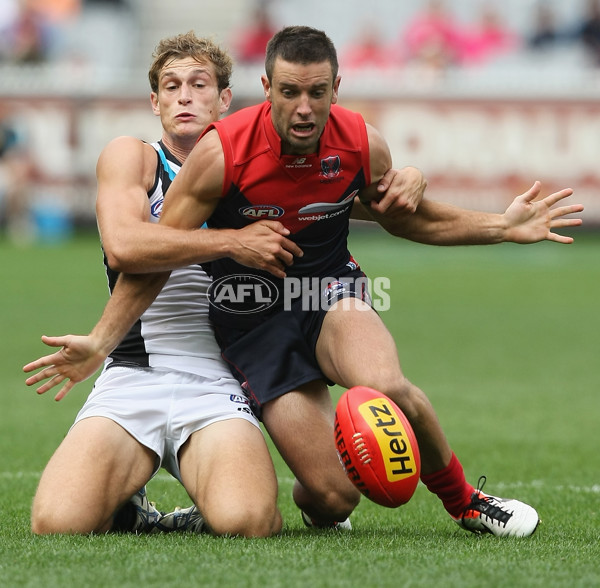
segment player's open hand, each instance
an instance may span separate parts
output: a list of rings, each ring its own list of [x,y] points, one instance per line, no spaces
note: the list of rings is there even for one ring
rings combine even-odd
[[[564,218],[568,215],[581,212],[585,208],[580,204],[576,204],[552,208],[555,204],[572,195],[573,190],[568,188],[554,193],[544,198],[538,199],[541,188],[540,182],[536,181],[532,187],[525,193],[515,198],[503,215],[506,223],[505,241],[524,244],[547,240],[568,244],[572,242],[574,238],[557,234],[552,230],[582,225],[582,218]]]
[[[90,336],[65,335],[67,336],[54,337],[42,336],[42,342],[51,347],[62,347],[57,352],[42,357],[24,366],[23,371],[27,373],[43,368],[35,374],[26,379],[26,385],[31,386],[44,380],[48,380],[37,389],[38,394],[43,394],[52,388],[65,382],[55,397],[57,401],[61,400],[71,389],[74,385],[92,376],[102,365],[107,355],[99,351]]]
[[[277,277],[282,278],[286,276],[285,269],[293,264],[294,257],[301,257],[304,253],[294,242],[287,238],[291,232],[283,224],[277,221],[260,220],[233,232],[236,245],[231,256],[236,261],[246,266],[267,271]]]
[[[391,215],[400,214],[404,215],[414,213],[423,198],[427,183],[421,171],[413,167],[406,167],[399,170],[391,169],[387,171],[377,185],[378,197],[370,202],[371,209],[377,213]]]

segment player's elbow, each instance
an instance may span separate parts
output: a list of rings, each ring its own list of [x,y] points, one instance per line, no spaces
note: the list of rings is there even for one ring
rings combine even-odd
[[[134,273],[139,265],[139,260],[137,260],[135,255],[133,255],[130,247],[124,246],[108,246],[104,245],[104,252],[106,257],[106,261],[108,265],[113,271],[120,272]]]
[[[120,256],[113,253],[105,252],[107,265],[113,270],[117,272],[123,272],[127,270],[125,268],[127,264],[125,260]]]

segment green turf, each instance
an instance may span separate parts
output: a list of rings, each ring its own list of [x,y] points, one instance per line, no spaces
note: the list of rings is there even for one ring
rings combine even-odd
[[[396,510],[383,509],[363,500],[353,515],[354,532],[345,535],[305,530],[290,497],[292,477],[280,460],[276,459],[280,483],[280,506],[286,523],[282,537],[266,540],[225,539],[200,536],[153,536],[33,537],[29,531],[29,507],[41,470],[66,431],[92,383],[80,384],[63,402],[55,403],[51,396],[39,397],[25,386],[21,365],[45,352],[39,335],[89,331],[108,296],[96,238],[88,235],[59,245],[19,247],[0,241],[0,267],[2,272],[0,362],[3,383],[0,446],[0,585],[9,587],[182,586],[388,587],[411,586],[551,586],[588,587],[600,585],[600,397],[598,390],[600,319],[600,235],[582,234],[571,247],[552,244],[444,249],[402,243],[379,232],[355,231],[351,249],[371,277],[389,277],[392,310],[380,313],[396,338],[404,371],[428,393],[471,481],[486,473],[489,492],[521,498],[537,506],[544,523],[531,539],[501,540],[465,534],[449,520],[438,501],[420,486],[410,504]],[[181,488],[163,472],[149,484],[149,494],[161,509],[188,502]]]

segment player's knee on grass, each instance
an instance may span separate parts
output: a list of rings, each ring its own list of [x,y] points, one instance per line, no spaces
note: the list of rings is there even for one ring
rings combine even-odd
[[[51,504],[46,506],[34,502],[31,518],[31,532],[37,535],[58,534],[89,534],[93,532],[104,532],[108,530],[109,526],[109,522],[101,523],[96,515],[90,512],[82,513],[73,508],[60,508],[60,506]]]
[[[211,511],[204,513],[208,527],[213,534],[221,536],[260,537],[268,537],[281,532],[282,522],[281,516],[277,507],[264,503],[248,501],[242,504],[231,504],[217,511]]]
[[[360,501],[360,492],[348,481],[340,466],[343,476],[342,483],[337,486],[321,486],[310,489],[306,488],[296,481],[293,492],[293,497],[298,508],[314,519],[323,522],[336,522],[343,521],[349,517]]]

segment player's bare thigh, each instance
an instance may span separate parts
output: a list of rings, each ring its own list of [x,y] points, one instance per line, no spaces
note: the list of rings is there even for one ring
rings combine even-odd
[[[379,316],[364,302],[355,298],[345,298],[335,303],[325,316],[316,347],[316,357],[322,371],[331,380],[347,388],[357,385],[366,385],[382,391],[388,389],[403,378],[400,367],[395,342]]]
[[[249,537],[269,536],[281,531],[281,518],[277,505],[277,480],[273,463],[261,429],[244,419],[233,418],[216,422],[192,434],[179,453],[179,466],[184,486],[202,513],[211,530],[217,535],[239,535]]]
[[[32,513],[32,530],[36,533],[78,533],[103,532],[109,530],[114,512],[149,480],[155,467],[156,454],[137,441],[119,425],[109,419],[101,417],[90,417],[80,421],[73,426],[48,463],[43,473],[34,499]]]

